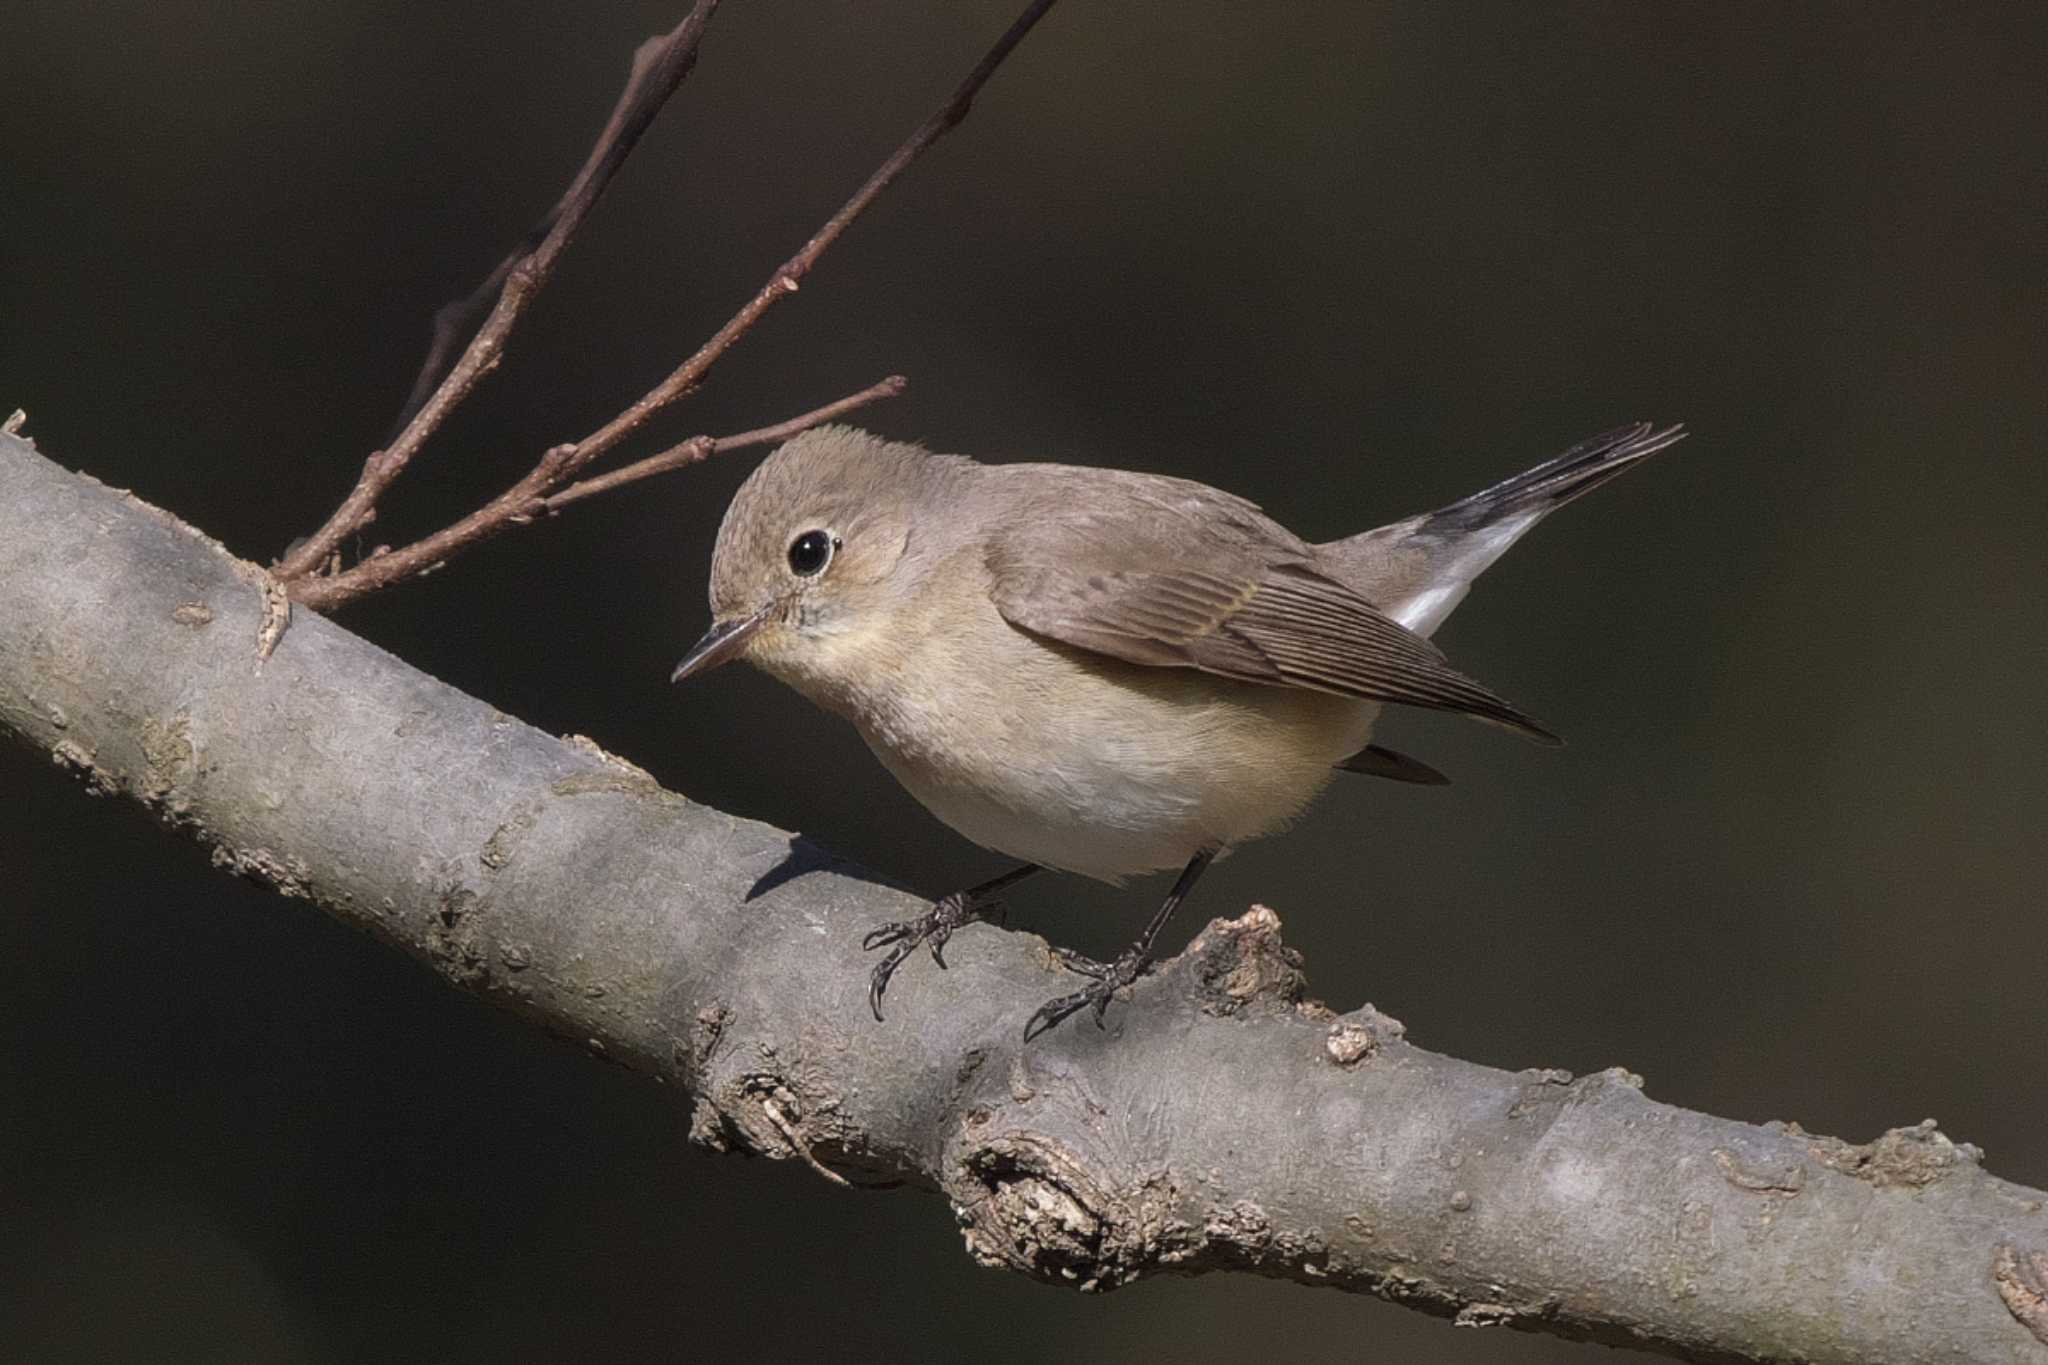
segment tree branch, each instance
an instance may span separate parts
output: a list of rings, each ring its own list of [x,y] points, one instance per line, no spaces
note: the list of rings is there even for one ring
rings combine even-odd
[[[699,386],[711,367],[777,303],[800,288],[800,284],[835,241],[919,156],[965,118],[977,93],[1007,57],[1057,0],[1033,0],[941,105],[910,135],[800,249],[773,273],[767,283],[688,359],[646,395],[578,445],[578,462],[586,462],[624,439],[658,411]]]
[[[531,300],[546,284],[579,227],[670,96],[695,65],[703,34],[720,0],[700,0],[672,32],[649,40],[636,51],[624,90],[585,163],[559,201],[529,234],[528,241],[505,258],[472,295],[436,312],[433,342],[392,441],[366,460],[357,483],[326,523],[286,555],[277,567],[278,578],[288,580],[314,573],[334,555],[343,541],[374,518],[377,501],[450,414],[500,361],[507,340]],[[446,360],[462,332],[493,293],[497,304],[451,368]]]
[[[901,395],[908,383],[903,375],[892,375],[861,391],[784,422],[724,437],[699,435],[659,453],[598,476],[576,482],[543,499],[546,510],[555,513],[571,503],[646,478],[688,466],[725,451],[781,442],[807,429],[835,419],[874,401]]]
[[[433,395],[454,362],[456,345],[488,308],[514,269],[525,259],[546,250],[551,238],[557,239],[556,256],[596,202],[666,102],[694,66],[698,46],[717,0],[701,0],[673,31],[647,39],[634,54],[625,86],[583,165],[562,196],[471,294],[441,307],[435,314],[428,354],[394,426],[394,440]]]
[[[553,459],[545,460],[510,488],[451,525],[403,548],[376,553],[342,574],[298,580],[290,585],[292,599],[315,610],[330,610],[354,598],[425,573],[461,551],[588,496],[669,470],[698,462],[718,452],[775,442],[879,399],[899,395],[907,382],[900,376],[892,376],[868,388],[783,422],[728,436],[697,436],[657,455],[602,476],[563,487],[564,467]]]
[[[944,133],[964,119],[981,87],[1057,0],[1033,0],[940,106],[900,145],[837,212],[708,341],[651,390],[586,438],[549,448],[530,472],[477,510],[423,540],[332,574],[318,574],[345,536],[372,519],[377,499],[443,418],[497,362],[504,338],[532,289],[544,280],[574,226],[566,214],[551,230],[541,249],[511,270],[498,307],[454,369],[389,450],[371,455],[355,488],[327,525],[287,555],[275,571],[295,601],[324,611],[433,567],[465,548],[533,518],[577,474],[701,384],[714,364],[781,299],[794,291],[827,250],[865,209]],[[667,42],[670,49],[686,51],[685,72],[716,0],[703,0]],[[633,85],[641,79],[637,57],[621,109],[633,104]],[[694,442],[664,453],[683,465]],[[661,100],[641,100],[650,120]],[[619,121],[617,114],[599,145],[601,153]],[[877,387],[845,404],[882,396]]]
[[[156,509],[55,467],[14,436],[0,441],[0,728],[211,845],[217,864],[319,905],[427,963],[449,980],[689,1095],[695,1143],[810,1161],[852,1181],[907,1180],[946,1196],[977,1259],[1060,1284],[1105,1290],[1150,1273],[1239,1270],[1380,1295],[1470,1325],[1502,1324],[1711,1360],[2048,1362],[2048,1197],[1985,1174],[1975,1151],[1922,1124],[1857,1147],[1784,1125],[1748,1126],[1652,1102],[1628,1073],[1506,1072],[1422,1051],[1370,1006],[1339,1016],[1310,1000],[1271,910],[1213,923],[1100,1030],[1071,1027],[1022,1046],[1021,1022],[1061,981],[1042,940],[981,925],[962,931],[950,969],[906,977],[887,1025],[867,1016],[861,933],[922,906],[800,838],[690,802],[586,742],[553,740],[419,673],[320,617],[304,620],[264,663],[255,654],[270,577]]]

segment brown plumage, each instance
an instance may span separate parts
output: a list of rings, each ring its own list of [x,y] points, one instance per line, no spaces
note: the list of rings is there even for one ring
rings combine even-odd
[[[716,623],[676,676],[744,656],[853,722],[882,763],[937,816],[971,839],[1029,862],[1114,881],[1133,873],[1184,865],[1182,892],[1213,855],[1287,825],[1342,767],[1421,784],[1444,780],[1430,767],[1368,743],[1382,703],[1460,712],[1553,742],[1551,731],[1453,667],[1427,638],[1486,566],[1547,512],[1679,438],[1679,430],[1621,429],[1447,508],[1323,546],[1305,543],[1246,500],[1195,482],[1123,471],[1048,464],[984,465],[832,426],[805,433],[775,452],[741,487],[718,535],[710,593]],[[900,941],[942,940],[973,909],[970,895],[901,930]],[[1105,979],[1128,980],[1150,936]],[[877,972],[874,1001],[897,961],[900,950]]]
[[[1033,633],[1132,663],[1193,669],[1245,682],[1291,687],[1470,714],[1554,742],[1555,736],[1498,696],[1455,670],[1429,641],[1391,620],[1322,564],[1316,551],[1242,500],[1193,482],[1146,476],[1103,478],[1104,471],[1021,464],[994,469],[1019,512],[991,536],[987,554],[992,599],[1005,619]],[[1085,478],[1086,503],[1075,507],[1070,488]]]

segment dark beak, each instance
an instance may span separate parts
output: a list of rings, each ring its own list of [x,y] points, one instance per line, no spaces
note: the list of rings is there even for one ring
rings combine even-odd
[[[691,676],[708,671],[738,656],[752,637],[767,621],[772,609],[765,607],[748,616],[715,622],[690,650],[671,675],[671,683],[680,682]]]

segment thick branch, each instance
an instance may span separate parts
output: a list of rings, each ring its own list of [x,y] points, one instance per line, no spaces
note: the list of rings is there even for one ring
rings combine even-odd
[[[2048,1362],[2048,1220],[2042,1194],[1995,1178],[1930,1127],[1897,1130],[1866,1146],[1718,1119],[1649,1101],[1628,1074],[1508,1073],[1421,1051],[1370,1006],[1339,1017],[1309,1000],[1270,910],[1214,924],[1113,1014],[1108,1032],[1070,1026],[1024,1047],[1020,1024],[1062,982],[1040,939],[977,925],[955,939],[950,969],[904,975],[886,1025],[867,1015],[861,933],[919,905],[796,837],[689,802],[585,743],[556,741],[440,684],[317,616],[302,620],[266,663],[255,656],[268,578],[161,512],[49,464],[12,436],[0,442],[0,725],[103,792],[127,795],[211,845],[218,864],[320,905],[425,961],[449,979],[691,1096],[695,1142],[813,1160],[859,1183],[894,1177],[937,1189],[952,1203],[975,1257],[1057,1283],[1108,1289],[1150,1272],[1237,1269],[1380,1295],[1472,1324],[1506,1324],[1716,1360]]]

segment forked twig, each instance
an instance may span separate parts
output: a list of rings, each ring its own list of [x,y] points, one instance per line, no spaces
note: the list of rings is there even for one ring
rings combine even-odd
[[[781,423],[719,438],[702,434],[654,456],[592,479],[562,486],[557,447],[527,476],[480,508],[442,530],[402,548],[377,552],[340,575],[305,577],[290,583],[292,600],[322,611],[437,568],[456,553],[502,532],[532,522],[582,498],[701,460],[728,450],[774,443],[868,403],[900,394],[906,382],[902,376],[892,376],[868,388]]]
[[[697,388],[711,368],[776,303],[796,290],[824,253],[891,183],[920,155],[967,116],[975,96],[1007,56],[1057,0],[1033,0],[955,89],[948,100],[899,146],[836,213],[796,253],[775,271],[766,284],[688,359],[652,390],[575,447],[577,468],[610,449],[661,410]]]
[[[609,472],[573,483],[544,499],[546,510],[552,513],[573,502],[642,479],[697,463],[713,455],[734,449],[776,443],[877,400],[901,395],[908,382],[903,375],[893,375],[863,390],[784,422],[724,437],[696,436],[664,451]]]
[[[366,460],[357,483],[325,524],[286,555],[273,572],[283,581],[300,579],[325,565],[346,538],[374,519],[377,501],[449,415],[499,362],[510,334],[533,297],[544,287],[572,238],[655,116],[694,66],[704,31],[720,0],[698,0],[688,15],[670,33],[648,40],[636,52],[626,86],[586,162],[556,205],[470,297],[445,307],[435,315],[435,337],[393,440]],[[495,291],[496,304],[453,366],[439,373],[466,323]]]
[[[323,611],[438,566],[463,549],[561,505],[648,475],[701,460],[717,450],[774,440],[866,402],[900,391],[901,381],[886,381],[803,417],[729,438],[698,437],[610,476],[575,484],[575,475],[701,383],[713,365],[780,299],[791,293],[853,221],[929,147],[965,118],[980,87],[1057,0],[1033,0],[947,98],[730,320],[658,385],[583,440],[550,448],[526,476],[468,516],[411,546],[376,554],[337,574],[314,576],[347,531],[327,535],[342,517],[341,511],[318,536],[297,548],[276,573],[288,581],[293,600]],[[343,512],[360,501],[351,530],[368,522],[376,499],[397,471],[374,468],[393,457],[389,451],[372,458]],[[442,401],[479,349],[474,343],[410,426],[409,432],[443,405]],[[521,265],[510,271],[504,296],[478,338],[490,331],[528,267]],[[683,28],[709,8],[701,2]],[[563,225],[558,222],[547,239],[554,242]],[[478,372],[453,400],[467,394]]]
[[[487,310],[514,268],[542,245],[551,231],[566,216],[585,216],[646,128],[689,70],[692,61],[663,62],[664,55],[677,51],[677,43],[689,40],[691,15],[676,30],[649,38],[635,51],[627,81],[604,128],[572,182],[561,197],[471,294],[441,307],[434,316],[431,346],[391,432],[393,441],[426,403],[453,365],[457,346]],[[662,79],[659,84],[649,84],[658,67]]]

